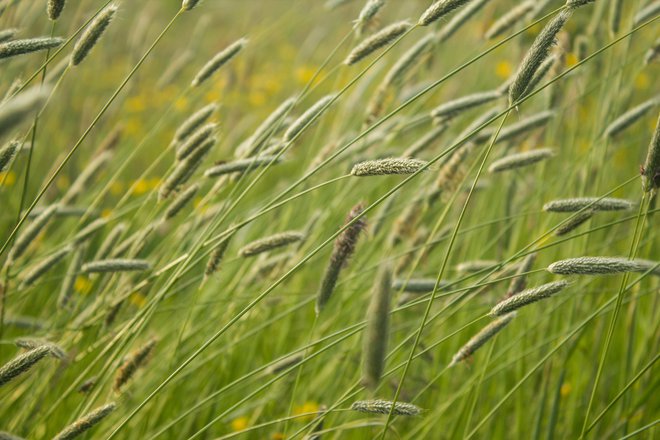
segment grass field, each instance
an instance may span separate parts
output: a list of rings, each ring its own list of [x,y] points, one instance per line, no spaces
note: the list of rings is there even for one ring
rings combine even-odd
[[[660,2],[651,0],[149,0],[0,0],[0,439],[568,439],[652,439],[659,434],[660,240],[656,200],[660,179]]]

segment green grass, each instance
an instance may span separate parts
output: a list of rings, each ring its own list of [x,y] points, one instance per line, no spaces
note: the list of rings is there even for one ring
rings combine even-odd
[[[61,48],[0,60],[0,97],[19,77],[24,82],[15,97],[42,83],[52,87],[47,101],[7,132],[0,145],[14,139],[31,144],[0,173],[2,294],[0,366],[26,351],[15,344],[18,338],[38,338],[60,346],[68,355],[64,361],[49,356],[0,387],[0,429],[24,438],[49,438],[109,401],[118,408],[81,436],[88,438],[240,438],[251,439],[308,438],[494,438],[653,438],[657,431],[658,277],[651,273],[569,277],[570,286],[559,294],[522,308],[511,322],[468,359],[448,369],[452,356],[491,319],[487,313],[506,293],[518,263],[535,251],[538,259],[525,275],[528,288],[563,278],[544,270],[550,263],[565,258],[603,255],[660,260],[655,193],[643,193],[639,171],[655,128],[657,104],[617,137],[604,136],[607,126],[624,112],[658,94],[659,63],[644,64],[644,56],[657,37],[658,15],[633,26],[633,17],[648,1],[624,1],[620,30],[609,32],[609,2],[598,1],[575,10],[551,51],[559,60],[525,97],[509,106],[507,96],[451,118],[445,131],[415,158],[428,163],[411,175],[356,177],[348,173],[355,162],[397,156],[434,128],[430,110],[451,100],[499,88],[515,71],[544,24],[562,8],[564,1],[552,0],[491,42],[482,37],[490,25],[518,1],[491,0],[447,40],[432,46],[386,94],[379,113],[366,117],[390,67],[421,38],[442,28],[459,10],[429,26],[415,25],[392,43],[351,67],[341,63],[361,39],[351,28],[365,2],[263,1],[204,0],[192,11],[181,11],[178,0],[124,1],[105,34],[81,65],[57,71],[83,30],[109,2],[98,0],[68,1],[58,22],[47,20],[46,1],[9,1],[0,18],[0,29],[20,28],[19,39],[53,34],[67,39]],[[219,103],[217,143],[185,185],[200,184],[196,198],[173,219],[161,221],[173,197],[158,202],[158,188],[176,166],[171,140],[180,123],[210,101]],[[395,278],[436,278],[436,289],[401,305],[402,292],[393,291],[383,377],[374,391],[362,384],[362,330],[380,267],[398,267]],[[216,163],[235,161],[235,150],[284,99],[295,97],[295,107],[269,131],[261,150],[277,144],[289,123],[330,92],[337,96],[297,135],[274,152],[282,161],[227,177],[208,179],[202,173]],[[127,229],[121,240],[143,233],[141,242],[115,257],[147,259],[153,270],[99,275],[77,273],[68,308],[57,305],[75,251],[89,263],[113,228],[121,222]],[[70,205],[84,209],[84,215],[54,217],[18,260],[6,260],[14,241],[34,220],[30,213],[59,202],[110,135],[121,132],[110,159],[91,178]],[[326,307],[317,317],[313,306],[335,240],[347,227],[345,215],[361,201],[367,223]],[[558,238],[553,231],[580,213],[544,213],[545,202],[570,197],[619,197],[635,202],[633,211],[599,212],[570,234]],[[29,287],[19,286],[31,267],[69,244],[78,231],[101,216],[109,223]],[[389,0],[369,28],[370,33],[404,18],[414,23],[431,2]],[[237,250],[256,239],[291,230],[307,232],[304,240],[255,257],[240,257]],[[418,417],[351,412],[352,401],[371,399],[409,402],[424,410]],[[556,155],[535,165],[489,174],[488,165],[505,155],[552,146]],[[244,36],[250,43],[199,88],[189,84],[210,57]],[[159,342],[120,391],[113,389],[118,368],[153,337]],[[549,121],[512,139],[498,141],[509,126],[548,109],[555,113]],[[456,153],[487,129],[493,136],[471,148],[440,188],[437,181]],[[232,237],[217,272],[205,278],[205,265],[217,244]],[[497,263],[474,274],[455,270],[461,262],[489,259]],[[274,374],[268,368],[294,354],[303,359]],[[579,59],[574,43],[581,36],[590,44],[585,58]],[[84,394],[78,388],[93,377],[95,385]],[[264,271],[268,258],[281,255],[281,261]]]

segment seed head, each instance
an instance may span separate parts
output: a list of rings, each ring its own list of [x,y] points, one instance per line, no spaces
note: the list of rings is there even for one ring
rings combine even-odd
[[[362,383],[371,389],[375,389],[380,382],[384,370],[389,336],[389,316],[391,296],[391,273],[389,268],[385,266],[381,270],[376,281],[367,312],[366,319],[367,323],[364,331],[363,340],[362,373]]]
[[[18,124],[37,111],[46,100],[51,89],[48,85],[43,87],[34,87],[28,90],[10,98],[0,103],[0,137],[17,128]]]
[[[177,187],[186,183],[199,167],[205,157],[215,144],[215,138],[209,138],[198,147],[191,152],[184,160],[178,162],[174,169],[164,180],[159,190],[158,199],[163,200],[167,198]]]
[[[494,91],[482,92],[472,94],[448,102],[437,107],[431,111],[431,116],[439,123],[444,123],[466,111],[488,103],[500,98],[501,94],[499,91],[495,90]]]
[[[16,141],[11,141],[4,147],[0,151],[0,172],[5,171],[9,164],[15,156],[20,147],[20,142]]]
[[[516,276],[511,281],[508,288],[505,298],[509,298],[520,292],[525,289],[527,276],[526,273],[530,271],[536,259],[537,253],[531,253],[525,258],[520,266],[516,272]]]
[[[634,16],[633,23],[633,27],[636,27],[645,22],[659,13],[660,13],[660,1],[656,0],[656,1],[649,2],[649,4],[643,8]]]
[[[422,409],[412,404],[403,402],[398,402],[394,403],[394,411],[392,411],[393,402],[384,400],[378,400],[366,400],[354,402],[351,406],[352,410],[364,413],[381,414],[390,414],[391,410],[394,415],[407,416],[415,416],[421,414]]]
[[[236,157],[240,158],[253,156],[276,129],[281,125],[284,118],[293,107],[296,102],[296,98],[289,98],[281,104],[264,120],[250,137],[236,150],[235,155]]]
[[[547,203],[543,206],[543,211],[554,212],[576,212],[585,209],[590,209],[596,211],[611,211],[630,210],[633,206],[633,202],[624,199],[610,198],[582,197],[584,198],[575,198],[555,200]]]
[[[224,239],[216,247],[211,254],[207,263],[205,271],[205,277],[208,277],[217,271],[227,249],[233,234]]]
[[[359,36],[361,34],[365,27],[367,27],[379,11],[385,4],[385,0],[367,0],[364,6],[360,12],[358,18],[355,22],[354,26]]]
[[[419,18],[418,24],[422,26],[427,26],[440,18],[448,14],[454,10],[468,3],[471,0],[439,0],[430,6]]]
[[[515,169],[531,165],[537,163],[554,156],[554,150],[550,148],[543,148],[520,153],[509,155],[493,162],[489,168],[489,172],[494,173]]]
[[[358,163],[353,166],[351,173],[353,176],[357,176],[394,175],[403,175],[412,174],[416,172],[427,164],[427,162],[421,160],[406,158],[386,158],[388,159],[371,160]]]
[[[10,40],[19,32],[19,29],[15,28],[6,28],[8,29],[4,29],[0,30],[0,43]],[[10,96],[14,93],[7,93],[8,96]]]
[[[11,262],[16,261],[25,251],[28,247],[36,238],[55,214],[58,207],[57,205],[52,205],[47,208],[25,228],[21,234],[16,239],[9,255],[8,260]]]
[[[493,337],[507,325],[511,322],[512,319],[516,316],[516,312],[511,312],[498,318],[486,326],[463,345],[453,357],[448,367],[451,367],[468,358],[482,346]]]
[[[181,124],[175,133],[172,143],[176,145],[184,141],[191,135],[203,124],[210,118],[212,114],[216,112],[219,106],[215,103],[211,103],[195,112]]]
[[[646,260],[632,260],[622,257],[589,257],[587,256],[562,260],[552,263],[547,269],[550,273],[562,275],[596,275],[613,274],[629,272],[644,272],[651,270],[653,274],[660,274],[659,263]]]
[[[595,0],[566,0],[566,5],[567,7],[572,9],[576,9],[582,6],[595,2]]]
[[[570,219],[555,230],[554,234],[557,236],[563,236],[576,229],[588,220],[594,215],[595,211],[592,209],[587,209],[576,214]]]
[[[77,437],[92,428],[116,409],[116,403],[109,403],[96,409],[79,419],[56,435],[53,440],[69,440]]]
[[[126,358],[118,369],[114,382],[114,389],[116,392],[120,392],[125,384],[132,378],[136,371],[146,363],[158,340],[152,338],[147,343],[130,354]]]
[[[560,281],[548,283],[537,287],[525,290],[506,299],[500,302],[491,309],[490,314],[492,316],[501,316],[516,310],[527,305],[549,297],[557,293],[567,287],[569,283],[564,280]]]
[[[240,173],[248,171],[253,171],[261,167],[280,162],[282,158],[277,156],[264,155],[251,158],[238,160],[231,162],[215,166],[205,171],[204,175],[207,177],[216,177],[228,174],[236,173]]]
[[[303,234],[297,231],[287,231],[263,238],[250,243],[239,250],[239,256],[248,257],[252,256],[275,249],[300,241],[304,238]]]
[[[64,41],[64,39],[56,37],[42,37],[38,38],[26,39],[8,41],[0,44],[0,59],[10,58],[11,57],[54,48],[60,46]]]
[[[4,385],[18,376],[26,372],[47,355],[52,354],[51,347],[48,345],[42,345],[42,346],[34,348],[14,358],[0,368],[0,387]]]
[[[183,142],[178,148],[176,152],[176,159],[180,161],[184,160],[194,152],[198,148],[211,138],[216,130],[218,124],[214,123],[209,123],[200,127]]]
[[[384,28],[380,31],[370,36],[364,40],[353,49],[344,62],[347,65],[352,65],[365,58],[372,53],[380,48],[385,46],[407,31],[410,27],[410,23],[406,21],[401,21],[388,26]]]
[[[248,42],[246,38],[241,38],[217,54],[203,66],[192,81],[192,86],[197,87],[207,80],[217,71],[240,52]],[[194,7],[194,5],[190,8]]]
[[[147,260],[129,259],[108,259],[104,260],[93,261],[82,265],[82,271],[85,273],[108,273],[130,271],[143,271],[151,269],[151,265]]]
[[[319,315],[329,300],[333,292],[341,271],[346,266],[348,261],[355,251],[356,245],[361,232],[366,228],[366,221],[364,217],[356,218],[362,214],[364,209],[363,204],[360,203],[352,208],[345,221],[349,226],[336,238],[328,266],[326,268],[317,297],[315,309],[317,315]]]
[[[437,280],[434,278],[413,278],[408,280],[402,279],[395,279],[392,284],[392,289],[395,291],[399,291],[411,293],[429,293],[434,291]],[[449,283],[445,281],[441,281],[438,285],[438,289],[445,288]]]
[[[189,11],[196,7],[199,4],[200,0],[183,0],[182,3],[182,10],[185,11]]]
[[[335,99],[337,95],[332,94],[324,96],[306,111],[291,124],[283,135],[283,142],[292,142],[297,136],[320,116]]]
[[[647,156],[644,164],[642,168],[642,183],[644,191],[648,192],[660,187],[660,115],[659,115],[655,130],[648,148]]]
[[[509,104],[512,105],[520,99],[527,89],[535,74],[541,65],[546,59],[552,46],[554,45],[556,36],[561,30],[572,14],[572,9],[563,9],[549,22],[545,26],[536,38],[522,62],[509,89]]]
[[[489,29],[485,32],[485,38],[492,39],[501,35],[513,27],[529,13],[533,10],[537,0],[526,0],[512,8],[493,23]]]
[[[111,22],[119,7],[115,4],[111,4],[101,11],[83,33],[74,46],[70,61],[71,66],[78,66],[89,54],[92,49],[98,42]]]
[[[21,283],[20,287],[23,288],[27,287],[33,284],[71,252],[72,248],[70,247],[66,247],[49,256],[29,269],[27,274],[24,277]]]
[[[301,362],[304,358],[304,353],[297,353],[279,360],[273,364],[266,370],[268,374],[277,374]]]
[[[65,5],[65,0],[48,0],[47,7],[47,14],[50,20],[55,21],[58,19]]]
[[[605,130],[605,135],[612,138],[618,135],[643,117],[647,112],[660,103],[660,97],[655,97],[638,105],[627,111],[619,117],[614,120]]]

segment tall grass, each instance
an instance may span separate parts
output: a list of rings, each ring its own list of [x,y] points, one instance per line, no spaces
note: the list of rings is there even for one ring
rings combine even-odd
[[[361,0],[236,2],[231,0],[63,1],[0,1],[0,224],[0,438],[247,438],[251,439],[400,438],[652,438],[656,435],[660,241],[657,230],[658,96],[657,30],[659,15],[654,1],[389,1]]]

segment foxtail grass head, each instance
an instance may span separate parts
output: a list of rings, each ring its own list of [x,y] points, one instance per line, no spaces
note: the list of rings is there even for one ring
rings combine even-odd
[[[544,204],[543,210],[549,212],[577,212],[585,209],[589,209],[595,211],[623,211],[632,209],[634,203],[626,199],[612,198],[581,197],[581,198],[558,199]]]
[[[622,257],[596,257],[587,256],[581,257],[566,259],[555,262],[548,266],[547,270],[553,274],[564,275],[602,275],[623,273],[630,272],[643,272],[650,271],[654,274],[660,274],[660,262],[654,262],[646,260],[633,260]]]
[[[469,3],[472,0],[439,0],[434,3],[425,10],[418,20],[418,24],[422,26],[427,26],[457,9]]]
[[[566,5],[568,8],[575,9],[586,5],[595,2],[595,0],[566,0]]]
[[[64,429],[53,438],[53,440],[69,440],[78,437],[95,426],[99,423],[116,409],[116,405],[113,401],[113,403],[106,404],[93,410],[89,413],[80,418]]]
[[[360,177],[382,175],[406,175],[415,173],[423,167],[427,165],[427,162],[421,160],[406,158],[386,158],[388,159],[370,160],[355,164],[351,171],[351,175]]]
[[[182,3],[181,9],[184,11],[189,11],[196,7],[200,2],[200,0],[183,0]]]
[[[121,392],[124,387],[131,379],[136,374],[137,370],[146,364],[157,342],[156,338],[152,338],[146,343],[128,355],[118,369],[114,381],[114,390],[117,392]]]
[[[17,141],[11,141],[5,146],[0,150],[0,172],[4,171],[8,168],[9,164],[13,159],[18,151],[21,145],[21,143]]]
[[[359,236],[366,227],[366,220],[361,216],[364,210],[364,204],[360,203],[353,207],[347,217],[345,222],[348,226],[335,240],[334,247],[318,293],[315,307],[316,315],[320,314],[330,299],[335,287],[342,269],[346,266],[348,261],[355,251]]]
[[[524,167],[538,163],[554,156],[554,150],[550,148],[543,148],[509,155],[493,162],[488,169],[489,172],[496,173]]]
[[[198,87],[207,80],[224,65],[237,55],[245,46],[248,42],[246,38],[241,38],[217,54],[202,67],[195,77],[192,82],[192,87]]]
[[[337,95],[333,94],[324,96],[320,99],[294,121],[291,124],[284,133],[283,138],[283,142],[291,142],[296,138],[310,125],[335,101]]]
[[[353,402],[351,406],[351,410],[364,413],[377,414],[382,414],[387,415],[391,413],[394,415],[403,416],[415,416],[422,413],[422,409],[412,404],[404,402],[394,402],[378,399],[373,400],[365,400]]]
[[[642,178],[642,184],[644,191],[649,192],[660,188],[660,114],[653,134],[649,145],[645,162],[641,168]]]
[[[302,240],[304,236],[301,232],[295,231],[285,231],[251,242],[239,250],[239,255],[243,257],[251,257],[266,252],[283,247]]]
[[[377,276],[366,315],[366,325],[363,336],[362,375],[362,383],[370,389],[374,389],[379,385],[385,366],[389,334],[389,319],[391,296],[392,292],[391,271],[388,266],[383,266]]]
[[[64,0],[48,0],[47,7],[47,14],[49,19],[53,21],[57,20],[61,14],[64,8],[66,1]]]
[[[555,43],[556,36],[561,30],[572,14],[572,10],[570,9],[562,9],[555,17],[551,19],[541,31],[534,41],[520,65],[509,88],[509,104],[514,105],[523,95],[527,90],[537,71],[549,55],[550,50]]]
[[[375,51],[385,46],[407,31],[410,27],[410,23],[406,21],[402,21],[393,24],[384,28],[378,32],[368,37],[352,50],[344,62],[347,65],[352,65],[365,58]]]
[[[525,290],[501,301],[491,309],[490,314],[492,316],[501,316],[519,309],[525,306],[550,297],[564,289],[570,284],[566,281],[562,280],[562,281],[553,282]]]
[[[90,262],[83,264],[81,270],[85,273],[109,273],[133,271],[145,271],[151,269],[151,265],[147,260],[133,259],[107,259],[105,260],[99,260]]]
[[[77,66],[88,56],[90,52],[96,45],[113,19],[118,9],[117,4],[110,4],[97,15],[92,22],[79,38],[74,47],[70,60],[70,64],[73,66]]]
[[[516,312],[511,312],[499,317],[484,327],[461,347],[453,357],[448,367],[451,367],[467,359],[486,343],[501,331],[506,326],[511,322],[516,315]]]
[[[0,367],[0,387],[1,387],[17,377],[27,372],[40,361],[47,356],[52,354],[52,349],[50,345],[41,345],[19,355]]]
[[[39,51],[52,49],[61,45],[64,41],[64,39],[57,37],[41,37],[37,38],[6,41],[0,44],[0,59],[4,59],[20,55],[23,55]]]
[[[360,12],[357,20],[355,21],[354,26],[358,35],[360,35],[363,31],[374,19],[380,10],[385,4],[385,0],[367,0],[364,6]]]

